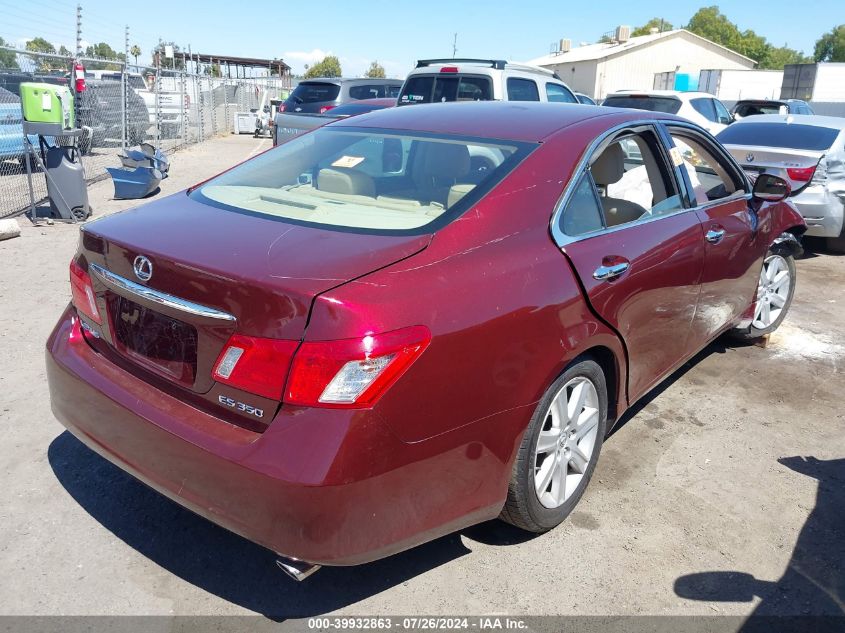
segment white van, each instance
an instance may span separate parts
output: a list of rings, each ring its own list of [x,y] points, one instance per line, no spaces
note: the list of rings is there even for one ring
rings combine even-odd
[[[556,73],[544,68],[498,60],[471,59],[462,58],[458,59],[436,59],[420,60],[405,80],[398,99],[399,106],[438,102],[491,100],[512,101],[529,101],[579,103],[575,95]]]

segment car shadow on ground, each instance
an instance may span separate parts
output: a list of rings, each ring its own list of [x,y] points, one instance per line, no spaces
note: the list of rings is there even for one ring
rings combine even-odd
[[[790,560],[782,577],[773,582],[759,579],[744,571],[713,571],[694,573],[677,578],[674,585],[675,593],[682,598],[714,602],[751,602],[757,596],[761,601],[740,630],[746,633],[788,629],[773,626],[773,618],[819,616],[830,619],[794,623],[788,630],[845,631],[845,458],[822,460],[811,457],[796,456],[777,459],[779,463],[800,475],[818,480],[816,503],[799,535]]]
[[[226,530],[187,510],[133,478],[91,450],[66,431],[53,440],[48,449],[49,462],[59,482],[82,508],[119,539],[169,572],[202,589],[232,603],[275,620],[315,616],[358,602],[472,552],[462,543],[461,534],[472,540],[491,545],[509,545],[525,541],[535,536],[497,521],[477,525],[374,563],[352,567],[326,567],[299,585],[276,567],[274,553]]]

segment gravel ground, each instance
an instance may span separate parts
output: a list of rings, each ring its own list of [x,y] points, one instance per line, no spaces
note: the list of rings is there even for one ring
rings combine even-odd
[[[340,612],[348,614],[459,614],[463,613],[616,615],[637,614],[799,614],[843,611],[845,442],[841,399],[845,361],[845,258],[816,252],[798,262],[798,286],[791,314],[766,347],[716,342],[641,402],[606,443],[590,489],[572,517],[552,533],[533,537],[492,521],[388,559],[356,568],[324,569],[299,586],[275,569],[273,554],[197,517],[141,485],[81,445],[51,415],[45,379],[43,344],[70,295],[66,269],[77,243],[77,226],[61,224],[35,227],[21,218],[22,236],[0,244],[0,359],[0,426],[7,435],[0,447],[0,570],[0,614],[261,614],[279,618]],[[161,195],[175,192],[267,147],[269,142],[231,136],[177,153]],[[105,180],[89,190],[97,217],[132,205],[110,199],[111,183]]]

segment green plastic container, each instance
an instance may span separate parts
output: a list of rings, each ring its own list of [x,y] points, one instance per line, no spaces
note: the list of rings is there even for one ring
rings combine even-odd
[[[74,114],[73,97],[69,89],[65,86],[43,83],[20,83],[20,92],[22,111],[24,120],[35,123],[46,123],[59,124],[65,129],[70,129],[74,127]]]

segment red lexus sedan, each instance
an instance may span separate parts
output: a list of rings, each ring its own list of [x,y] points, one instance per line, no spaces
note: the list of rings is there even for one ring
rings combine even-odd
[[[728,332],[750,339],[777,329],[790,307],[796,280],[794,258],[805,223],[786,198],[790,186],[775,176],[761,175],[753,186],[728,153],[702,129],[671,115],[577,105],[480,102],[388,109],[332,123],[280,146],[189,190],[85,225],[69,272],[73,298],[46,344],[53,412],[86,445],[157,490],[201,515],[278,553],[288,572],[300,579],[320,566],[369,562],[481,521],[497,517],[538,533],[560,524],[582,496],[597,463],[603,440],[624,411],[716,337]]]

